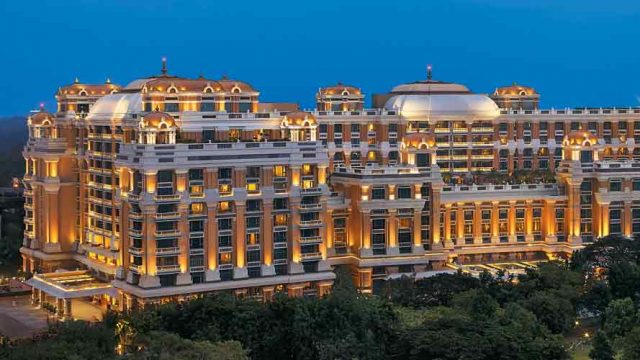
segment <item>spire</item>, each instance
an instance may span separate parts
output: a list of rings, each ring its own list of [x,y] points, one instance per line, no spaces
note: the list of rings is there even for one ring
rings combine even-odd
[[[166,57],[162,57],[162,67],[161,71],[162,75],[167,75],[167,59]]]
[[[427,66],[427,80],[432,80],[432,66],[433,65],[429,64]]]
[[[79,78],[77,77],[75,77],[74,82],[76,84],[80,83],[79,82]]]
[[[109,77],[108,76],[105,82],[105,84],[111,84],[111,81]]]

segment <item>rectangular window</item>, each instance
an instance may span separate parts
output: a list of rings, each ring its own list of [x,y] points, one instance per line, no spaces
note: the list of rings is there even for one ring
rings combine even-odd
[[[372,188],[371,193],[371,198],[374,200],[381,200],[386,199],[386,192],[384,187],[375,187],[377,188]]]

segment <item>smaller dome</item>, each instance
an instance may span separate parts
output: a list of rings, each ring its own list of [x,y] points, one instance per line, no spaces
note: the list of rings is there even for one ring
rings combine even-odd
[[[28,120],[31,125],[41,126],[46,125],[53,125],[54,121],[54,116],[50,113],[46,111],[42,108],[40,111],[30,116]]]
[[[111,83],[109,79],[109,81],[102,84],[82,84],[78,82],[68,85],[64,86],[60,88],[57,94],[60,95],[90,96],[97,96],[108,95],[121,90],[121,86]]]
[[[175,122],[174,118],[170,115],[166,113],[162,112],[150,112],[142,117],[141,123],[145,127],[162,128],[164,124],[166,127],[175,127]]]
[[[296,111],[288,113],[284,116],[285,121],[290,125],[303,126],[307,123],[307,125],[316,125],[317,123],[316,119],[314,115],[308,112],[302,111]]]
[[[221,80],[217,80],[217,83],[221,85],[222,89],[226,92],[232,92],[236,91],[243,92],[258,92],[252,86],[245,82],[234,80],[228,79],[224,76]]]
[[[598,144],[598,138],[590,132],[582,130],[573,131],[566,135],[563,142],[563,145],[593,146]]]
[[[335,85],[320,88],[319,93],[322,95],[361,95],[361,89],[354,86],[345,85],[341,83],[338,83]]]
[[[538,95],[534,88],[520,85],[515,83],[510,86],[500,87],[495,90],[494,95],[503,96],[533,96]]]
[[[402,140],[406,147],[421,148],[424,144],[429,148],[434,148],[436,143],[434,136],[428,133],[424,132],[418,132],[406,135],[405,135]]]

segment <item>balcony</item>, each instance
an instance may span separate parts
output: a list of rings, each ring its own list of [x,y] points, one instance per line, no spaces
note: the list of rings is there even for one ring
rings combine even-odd
[[[288,229],[288,225],[284,224],[282,225],[275,225],[273,226],[273,230],[274,232],[279,231],[277,232],[283,231],[287,231]]]
[[[142,255],[143,253],[143,249],[141,248],[135,247],[131,246],[133,247],[129,247],[129,254],[134,255]]]
[[[192,248],[189,250],[189,254],[192,255],[199,255],[204,254],[204,249],[202,248]]]
[[[322,256],[321,252],[313,252],[309,253],[302,253],[300,256],[302,261],[322,260]]]
[[[322,204],[320,203],[301,203],[300,206],[300,210],[319,210],[322,208]]]
[[[169,273],[173,273],[180,272],[180,265],[176,265],[158,265],[156,268],[157,273],[160,274]]]
[[[180,214],[177,212],[171,212],[167,213],[156,213],[155,216],[156,219],[176,219],[180,217]]]
[[[303,227],[307,227],[318,226],[322,225],[322,220],[316,219],[312,220],[303,220],[299,221],[299,226]]]
[[[180,200],[180,194],[176,194],[162,195],[155,194],[153,199],[159,202],[168,201],[176,201]]]
[[[312,244],[321,243],[322,241],[322,237],[320,236],[309,236],[305,237],[300,237],[300,238],[299,242],[302,244]]]
[[[140,229],[136,229],[130,228],[129,231],[129,235],[133,236],[140,237],[143,235],[143,231]]]
[[[142,265],[140,264],[136,264],[130,263],[129,265],[129,269],[134,272],[140,272]]]
[[[163,237],[180,236],[180,231],[177,229],[170,229],[168,230],[156,230],[155,232],[155,236],[158,237]]]
[[[473,129],[472,127],[472,132],[476,133],[493,132],[494,130],[494,128],[492,127],[474,127]]]
[[[180,248],[178,247],[167,247],[165,248],[156,248],[156,255],[176,255],[180,253]]]
[[[131,201],[139,201],[141,199],[141,195],[140,194],[128,193],[126,197]]]
[[[300,190],[302,195],[312,195],[321,194],[322,190],[320,187],[315,187],[311,188],[304,188]]]
[[[129,216],[129,219],[139,220],[143,218],[143,214],[141,213],[130,212],[128,216]]]

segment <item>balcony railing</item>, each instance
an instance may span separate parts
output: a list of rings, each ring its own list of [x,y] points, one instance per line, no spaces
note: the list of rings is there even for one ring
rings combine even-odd
[[[322,237],[320,236],[309,236],[305,237],[300,237],[300,238],[299,242],[303,244],[309,244],[318,243],[322,242]]]
[[[314,260],[318,260],[322,259],[322,255],[321,252],[313,252],[311,253],[302,253],[300,256],[302,261]]]
[[[169,230],[156,230],[155,232],[155,236],[158,237],[178,236],[180,236],[180,231],[177,229],[171,229]]]
[[[301,193],[304,194],[316,194],[321,193],[322,189],[319,187],[314,187],[312,188],[305,188],[301,189]]]
[[[322,220],[316,219],[312,220],[303,220],[299,221],[299,225],[302,226],[317,226],[322,225]]]
[[[165,248],[156,248],[156,254],[160,255],[164,255],[177,254],[180,252],[180,248],[178,247],[167,247]]]
[[[158,265],[160,266],[156,266],[156,271],[159,273],[167,273],[180,272],[180,265]]]
[[[176,194],[162,195],[155,194],[154,196],[154,200],[159,201],[176,201],[180,199],[180,194]]]
[[[129,235],[136,236],[141,236],[143,235],[143,231],[141,230],[130,228],[129,231]]]
[[[156,213],[155,216],[156,219],[173,219],[181,217],[179,216],[181,215],[177,212],[170,212],[168,213]]]
[[[129,247],[129,253],[133,255],[141,255],[143,253],[143,249],[142,248],[134,247]]]
[[[318,210],[322,208],[322,204],[320,203],[301,203],[300,205],[300,209],[303,210]]]

